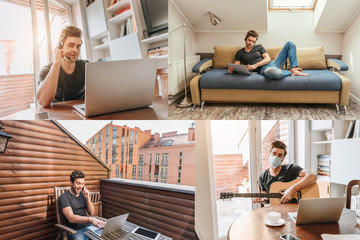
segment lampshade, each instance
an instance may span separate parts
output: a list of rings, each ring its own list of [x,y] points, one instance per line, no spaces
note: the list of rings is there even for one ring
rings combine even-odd
[[[214,26],[218,25],[219,24],[221,20],[216,16],[214,14],[210,12],[208,12],[210,19],[211,24]]]

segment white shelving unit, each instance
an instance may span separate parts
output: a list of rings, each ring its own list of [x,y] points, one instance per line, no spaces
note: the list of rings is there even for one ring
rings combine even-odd
[[[148,56],[147,51],[149,49],[167,45],[168,39],[168,34],[166,33],[146,39],[143,39],[143,33],[146,28],[144,17],[142,11],[140,0],[120,0],[110,7],[111,0],[94,0],[96,1],[84,9],[85,13],[90,41],[92,58],[91,61],[97,61],[102,59],[115,60],[147,58]],[[125,23],[130,17],[133,17],[136,32],[122,37],[120,33],[121,25]],[[162,56],[158,58],[160,60],[159,66],[163,68],[167,67],[167,56]],[[121,11],[124,11],[118,15],[117,13]]]
[[[335,141],[341,141],[345,136],[348,125],[348,121],[332,121],[332,127],[327,127],[317,130],[311,130],[311,171],[317,174],[318,169],[318,155],[330,155],[330,177],[325,176],[317,175],[320,192],[321,197],[330,197],[339,196],[343,194],[344,186],[337,184],[333,183],[331,179],[332,169],[331,171],[332,157],[332,143]],[[329,140],[325,137],[325,132],[329,130],[333,132],[333,139]]]

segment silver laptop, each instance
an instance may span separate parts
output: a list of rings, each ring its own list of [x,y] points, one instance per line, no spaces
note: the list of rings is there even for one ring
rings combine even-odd
[[[92,225],[87,228],[98,237],[103,237],[112,232],[122,229],[129,214],[128,213],[119,216],[108,219],[106,223],[104,228],[99,228]]]
[[[139,59],[137,60],[127,60],[104,62],[91,62],[86,64],[85,79],[85,104],[75,105],[73,107],[82,114],[86,116],[91,116],[126,110],[151,106],[153,99],[157,68],[157,59]]]
[[[339,198],[328,198],[306,199],[300,199],[297,212],[289,212],[288,214],[294,223],[298,225],[302,224],[325,223],[338,222],[340,218],[342,211],[345,206],[345,200],[344,196]]]
[[[253,73],[248,70],[246,65],[236,64],[230,64],[229,62],[228,66],[231,67],[235,68],[234,69],[234,72],[237,73],[248,75],[250,75]]]

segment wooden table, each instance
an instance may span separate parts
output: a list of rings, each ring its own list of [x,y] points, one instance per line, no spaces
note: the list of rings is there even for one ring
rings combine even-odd
[[[150,107],[143,108],[106,114],[97,116],[90,117],[86,117],[81,114],[73,108],[73,105],[82,104],[84,103],[84,100],[74,100],[54,103],[49,107],[37,107],[33,106],[29,109],[5,116],[0,119],[7,120],[38,120],[42,119],[65,120],[86,120],[84,119],[100,120],[163,120],[168,118],[168,106],[167,99],[163,97],[154,97],[154,101]]]
[[[256,209],[243,215],[232,224],[228,232],[228,240],[250,239],[257,239],[261,240],[268,239],[280,239],[279,237],[284,234],[289,233],[303,240],[309,239],[314,240],[321,240],[321,234],[325,233],[332,234],[360,234],[360,226],[357,226],[355,220],[355,212],[348,209],[344,209],[341,217],[338,223],[314,224],[300,225],[296,226],[288,216],[288,212],[297,212],[297,204],[286,204],[284,205],[275,205],[262,208]],[[275,211],[281,213],[281,218],[285,220],[285,224],[278,227],[271,227],[264,224],[267,217],[267,212]]]
[[[148,238],[142,237],[138,235],[132,234],[131,231],[137,227],[139,226],[137,225],[126,221],[122,229],[119,230],[107,235],[107,236],[102,238],[104,240],[127,239],[125,240],[148,240]],[[94,235],[91,231],[88,231],[83,234],[93,240],[99,240],[100,238],[95,236]],[[161,234],[159,238],[159,240],[171,240],[171,238]]]

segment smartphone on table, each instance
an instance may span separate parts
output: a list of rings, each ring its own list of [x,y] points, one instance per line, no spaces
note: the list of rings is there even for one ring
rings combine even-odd
[[[300,240],[300,239],[290,234],[283,234],[285,235],[281,235],[280,238],[280,239],[285,240]]]

